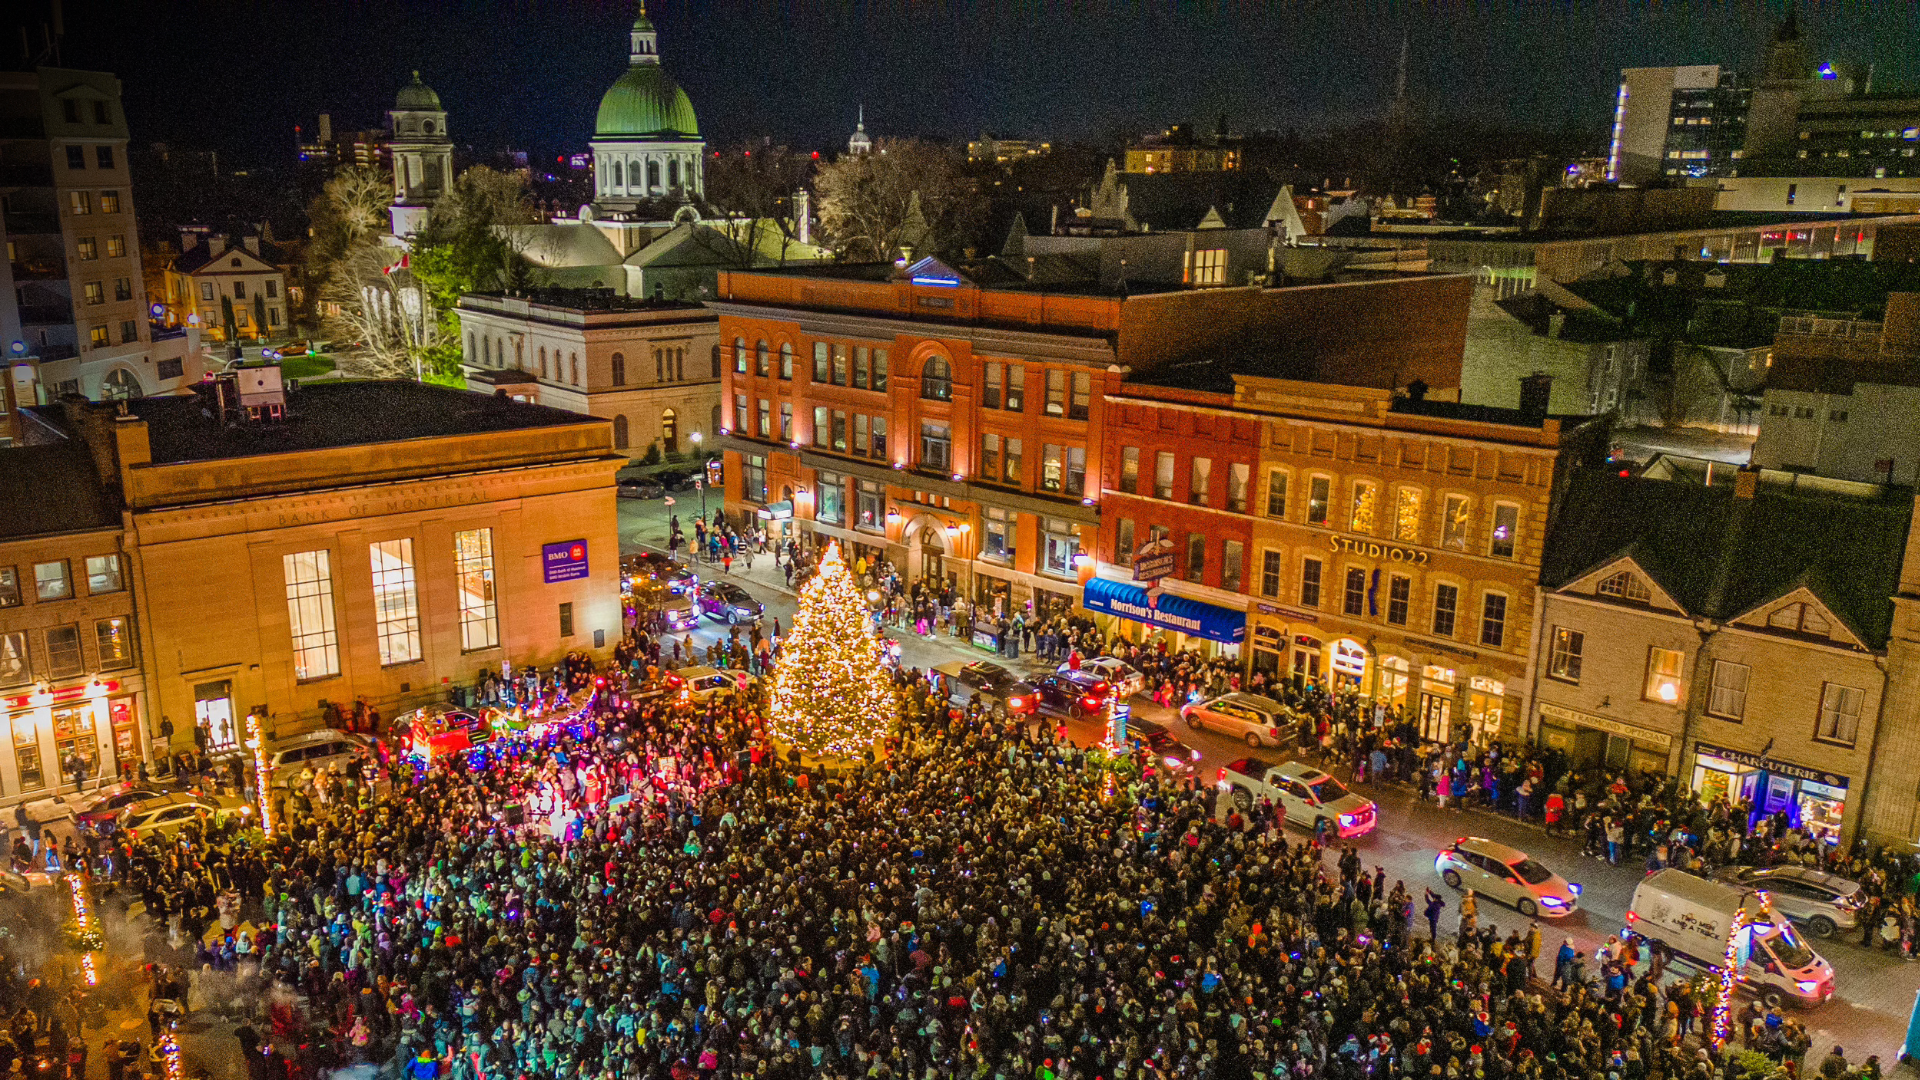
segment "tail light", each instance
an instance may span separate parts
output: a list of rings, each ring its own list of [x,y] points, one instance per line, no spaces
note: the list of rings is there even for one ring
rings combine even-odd
[[[1009,699],[1009,708],[1016,709],[1024,707],[1025,699],[1016,696]]]
[[[1085,706],[1091,708],[1097,708],[1100,704],[1100,699],[1093,696],[1087,696],[1082,699]]]
[[[1270,727],[1268,730],[1269,737],[1277,739],[1280,734],[1278,727]]]
[[[1639,917],[1635,911],[1629,909],[1625,914],[1625,918],[1627,922],[1637,922]]]

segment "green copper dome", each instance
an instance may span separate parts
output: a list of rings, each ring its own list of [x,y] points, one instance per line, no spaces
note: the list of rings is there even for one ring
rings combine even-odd
[[[401,110],[428,111],[440,111],[442,107],[436,92],[422,83],[418,70],[412,72],[412,81],[400,90],[396,98],[396,109]]]
[[[689,98],[656,63],[633,64],[606,92],[599,106],[596,122],[596,138],[647,137],[698,138],[697,118]]]

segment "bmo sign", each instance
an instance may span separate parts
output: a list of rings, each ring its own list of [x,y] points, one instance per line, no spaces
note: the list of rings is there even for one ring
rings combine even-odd
[[[544,582],[549,584],[585,578],[589,576],[587,542],[583,539],[566,542],[543,545]]]

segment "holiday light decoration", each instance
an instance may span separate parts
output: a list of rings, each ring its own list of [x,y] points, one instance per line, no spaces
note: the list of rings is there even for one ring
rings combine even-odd
[[[104,947],[104,937],[99,927],[92,906],[88,885],[82,874],[69,872],[65,877],[69,887],[73,915],[71,935],[72,942],[84,951],[93,951]]]
[[[1722,967],[1719,972],[1719,981],[1713,1013],[1712,1039],[1716,1049],[1722,1046],[1730,1036],[1733,996],[1740,979],[1739,969],[1743,964],[1739,946],[1744,935],[1750,935],[1750,923],[1744,902],[1733,914]],[[1758,895],[1763,905],[1767,899],[1763,893]]]
[[[774,676],[769,725],[775,739],[816,757],[844,758],[862,755],[883,736],[897,711],[897,698],[868,609],[835,543],[830,543],[815,574],[802,589],[794,626],[782,639]]]
[[[89,952],[82,955],[81,962],[81,967],[84,980],[87,986],[95,988],[98,984],[98,978],[97,969],[93,954]]]
[[[258,714],[249,714],[246,719],[246,736],[245,744],[252,752],[256,778],[256,789],[261,825],[265,837],[272,838],[275,830],[269,783],[271,770],[268,760]]]
[[[160,1043],[164,1064],[166,1080],[185,1080],[181,1050],[173,1033],[169,1031],[162,1035]]]

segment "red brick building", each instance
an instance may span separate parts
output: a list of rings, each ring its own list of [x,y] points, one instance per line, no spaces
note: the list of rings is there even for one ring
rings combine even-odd
[[[853,553],[889,557],[908,578],[943,577],[984,606],[1080,609],[1099,527],[1111,397],[1150,373],[1178,382],[1183,371],[1254,370],[1276,374],[1305,373],[1390,388],[1418,378],[1435,387],[1458,387],[1470,281],[1462,276],[1372,276],[1285,287],[1103,289],[1094,283],[1040,283],[998,258],[957,268],[927,258],[909,268],[875,265],[722,272],[716,301],[725,366],[721,444],[727,455],[726,507],[817,543],[836,537]],[[1208,477],[1225,506],[1230,468]]]

